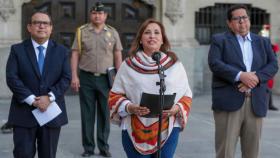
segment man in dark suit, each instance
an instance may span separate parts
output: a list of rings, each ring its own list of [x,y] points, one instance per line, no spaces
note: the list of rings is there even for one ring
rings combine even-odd
[[[268,106],[267,89],[267,81],[274,76],[278,69],[276,58],[272,51],[270,41],[267,39],[250,32],[250,21],[248,11],[245,5],[234,5],[228,10],[227,17],[227,23],[230,31],[220,34],[214,35],[210,49],[208,59],[210,69],[213,73],[212,88],[212,109],[214,110],[215,128],[215,136],[216,158],[234,158],[235,149],[239,136],[241,144],[242,158],[258,158],[262,124],[263,119],[266,115]]]
[[[34,158],[36,151],[36,145],[37,143],[38,157],[41,158],[55,158],[58,142],[61,126],[68,122],[64,98],[64,94],[70,84],[71,78],[71,74],[69,62],[69,50],[49,39],[52,31],[52,22],[50,17],[48,14],[41,12],[36,12],[32,15],[27,27],[27,28],[32,38],[26,40],[21,43],[17,44],[11,46],[11,51],[7,62],[6,75],[7,84],[12,92],[13,93],[8,121],[9,124],[13,125],[14,131],[13,133],[14,149],[13,153],[15,158]],[[40,126],[31,111],[37,108],[42,112],[46,112],[51,102],[56,102],[62,112],[56,117],[45,125]]]

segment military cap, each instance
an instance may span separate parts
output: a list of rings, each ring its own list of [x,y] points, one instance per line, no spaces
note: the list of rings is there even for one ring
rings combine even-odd
[[[104,5],[100,2],[96,2],[94,6],[91,8],[91,13],[93,11],[97,11],[97,12],[101,11],[105,11]]]

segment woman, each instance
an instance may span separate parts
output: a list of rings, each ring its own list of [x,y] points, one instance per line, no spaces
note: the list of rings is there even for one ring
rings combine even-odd
[[[125,151],[128,158],[151,158],[156,156],[157,144],[158,118],[148,118],[143,116],[151,112],[148,108],[140,106],[140,102],[142,93],[159,94],[159,87],[155,84],[160,80],[157,71],[158,67],[155,62],[151,57],[154,52],[161,52],[160,64],[165,68],[165,81],[166,89],[165,94],[171,94],[176,93],[174,104],[170,110],[164,110],[163,113],[161,145],[161,158],[172,158],[176,148],[178,140],[179,132],[184,129],[191,106],[192,98],[192,93],[188,84],[187,76],[182,63],[178,61],[176,55],[170,51],[170,44],[166,36],[165,29],[161,23],[152,19],[147,19],[141,26],[134,41],[130,50],[130,56],[122,64],[118,71],[112,88],[109,95],[109,103],[111,111],[111,119],[116,122],[120,123],[122,130],[122,143]]]

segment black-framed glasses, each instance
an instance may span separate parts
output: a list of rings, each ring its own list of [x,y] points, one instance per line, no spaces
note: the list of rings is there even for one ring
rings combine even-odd
[[[250,18],[247,16],[238,16],[236,17],[232,17],[231,20],[239,22],[240,22],[241,20],[246,21]]]
[[[31,24],[37,26],[42,26],[47,27],[45,26],[50,26],[53,24],[51,22],[47,21],[32,21]]]

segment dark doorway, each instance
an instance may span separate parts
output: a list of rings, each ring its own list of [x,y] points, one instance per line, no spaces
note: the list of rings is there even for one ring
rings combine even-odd
[[[52,38],[68,47],[71,47],[75,34],[76,28],[84,23],[88,22],[88,17],[90,8],[98,1],[96,0],[32,0],[32,1],[23,5],[22,10],[22,37],[27,39],[28,35],[26,31],[26,27],[28,18],[34,10],[38,10],[47,11],[51,16],[53,20],[54,27],[53,31]],[[139,26],[144,20],[153,16],[153,7],[139,0],[102,0],[102,2],[105,6],[107,11],[109,14],[107,21],[108,24],[116,28],[120,35],[124,49],[123,53],[126,55],[131,43],[135,36]]]

